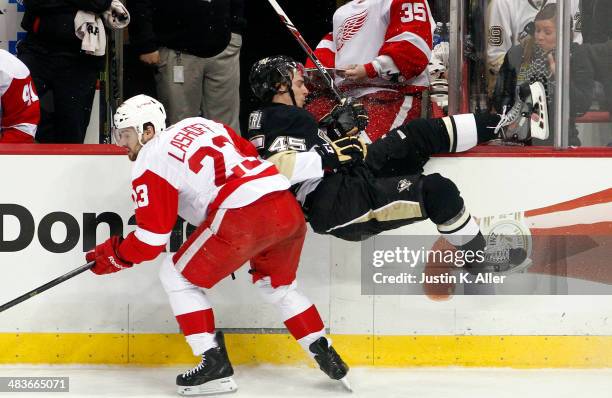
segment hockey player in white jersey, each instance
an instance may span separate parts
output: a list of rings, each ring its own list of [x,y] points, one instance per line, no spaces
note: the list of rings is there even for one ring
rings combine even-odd
[[[534,21],[536,15],[546,4],[557,2],[554,0],[491,0],[488,9],[488,19],[486,23],[488,28],[487,63],[489,74],[489,92],[492,92],[494,83],[505,56],[512,46],[517,45],[529,35],[533,35],[535,30]],[[571,11],[574,35],[574,42],[582,43],[580,10],[579,9],[579,0],[571,0]]]
[[[337,9],[333,17],[333,32],[326,35],[316,48],[315,53],[325,67],[345,69],[344,76],[337,83],[340,89],[347,95],[358,99],[362,103],[369,114],[375,115],[365,131],[373,142],[388,131],[420,116],[420,95],[429,85],[427,69],[432,50],[432,37],[435,26],[427,0],[406,1],[402,0],[353,0]],[[315,98],[306,107],[318,119],[328,112],[334,105],[332,99],[315,94]],[[315,66],[308,60],[306,68]]]
[[[199,365],[175,378],[179,393],[185,395],[210,394],[233,391],[237,388],[221,331],[216,333],[212,305],[203,289],[209,289],[250,260],[253,282],[265,300],[277,306],[288,331],[331,379],[345,379],[348,368],[326,338],[324,326],[316,306],[298,290],[295,278],[306,230],[301,208],[288,190],[289,184],[272,163],[258,158],[256,150],[229,127],[200,117],[187,118],[166,129],[164,108],[157,100],[140,94],[124,102],[114,115],[116,143],[127,149],[129,158],[135,162],[132,173],[132,198],[134,202],[137,228],[125,238],[114,236],[87,253],[87,261],[96,261],[92,271],[97,274],[107,274],[130,268],[134,264],[154,259],[164,250],[179,215],[189,223],[198,227],[174,255],[167,255],[160,269],[160,278],[179,326],[194,354],[202,357]]]

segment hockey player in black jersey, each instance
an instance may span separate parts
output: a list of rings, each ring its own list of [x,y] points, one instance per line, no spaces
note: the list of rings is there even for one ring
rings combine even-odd
[[[437,225],[438,230],[452,245],[462,250],[483,250],[486,243],[477,224],[466,209],[458,189],[452,181],[438,174],[424,175],[422,168],[432,154],[466,151],[479,143],[495,138],[502,125],[500,116],[487,114],[479,115],[468,114],[428,120],[421,119],[412,121],[389,132],[379,140],[367,146],[357,138],[345,135],[362,129],[367,117],[358,103],[347,101],[334,109],[320,124],[303,107],[308,91],[305,85],[300,64],[285,56],[264,58],[253,66],[249,79],[254,93],[263,102],[263,108],[252,113],[249,120],[249,138],[263,157],[275,163],[281,172],[290,179],[293,191],[301,205],[308,221],[315,232],[332,235],[345,240],[360,241],[379,233],[428,218]],[[507,271],[523,261],[520,253],[511,252],[509,262],[472,264],[472,271]]]

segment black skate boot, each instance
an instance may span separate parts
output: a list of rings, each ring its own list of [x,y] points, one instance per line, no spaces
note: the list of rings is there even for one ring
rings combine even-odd
[[[490,250],[488,248],[485,252],[485,261],[482,266],[477,268],[479,272],[485,272],[506,275],[522,271],[531,264],[531,260],[527,256],[526,250],[522,248],[508,248],[501,250]]]
[[[548,138],[549,134],[549,124],[545,89],[541,82],[536,82],[530,85],[525,83],[517,87],[517,93],[514,105],[510,110],[504,109],[499,123],[495,128],[495,134],[499,136],[504,143],[511,145],[521,145],[533,138],[544,140]]]
[[[325,337],[321,337],[309,346],[309,350],[314,354],[314,359],[319,365],[320,369],[332,379],[341,381],[345,388],[352,391],[346,378],[349,368],[332,346],[330,346],[328,341]]]
[[[231,376],[235,373],[229,360],[224,341],[224,337],[222,332],[216,332],[216,340],[219,346],[208,350],[202,355],[202,361],[194,368],[184,373],[177,376],[176,381],[178,389],[178,393],[182,395],[206,395],[233,392],[237,391],[237,385]]]
[[[464,268],[471,274],[476,275],[480,273],[492,273],[505,275],[515,273],[523,270],[531,264],[527,251],[524,246],[525,241],[531,237],[524,235],[507,235],[497,232],[489,230],[489,234],[485,237],[481,231],[469,242],[462,246],[458,246],[457,249],[465,253],[471,252],[474,253],[482,252],[483,256],[479,261],[476,257],[470,261],[466,261]],[[487,228],[488,224],[484,223]]]

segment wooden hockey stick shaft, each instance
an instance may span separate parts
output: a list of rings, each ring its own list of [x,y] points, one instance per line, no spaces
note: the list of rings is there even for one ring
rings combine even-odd
[[[31,291],[8,302],[0,306],[0,313],[8,309],[49,289],[76,276],[93,267],[96,261],[92,261],[73,270],[36,288]]]
[[[327,84],[339,101],[342,101],[344,97],[338,89],[332,77],[324,67],[314,53],[314,52],[291,21],[287,15],[279,5],[276,0],[267,0],[277,13],[281,20],[281,21],[287,28],[306,53],[308,57],[313,63],[317,69],[322,75]]]

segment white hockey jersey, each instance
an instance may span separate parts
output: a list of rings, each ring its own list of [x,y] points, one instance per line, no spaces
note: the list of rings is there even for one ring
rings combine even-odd
[[[39,101],[28,68],[17,58],[5,50],[0,49],[0,130],[1,134],[0,143],[22,143],[33,142],[40,116]]]
[[[543,3],[538,7],[538,1],[530,0],[492,0],[489,6],[489,15],[486,24],[488,28],[487,44],[487,62],[491,70],[496,73],[499,69],[508,50],[513,46],[519,44],[519,42],[526,34],[525,29],[529,23],[533,22],[536,15],[542,7],[548,3],[555,3],[557,0],[544,0],[539,2]],[[579,9],[579,0],[571,0],[571,13],[573,21],[574,33],[574,41],[578,43],[582,43],[580,12]]]
[[[319,44],[315,53],[326,67],[344,68],[350,65],[365,65],[369,80],[366,87],[351,95],[358,96],[390,88],[389,82],[414,92],[420,91],[428,86],[427,66],[431,56],[433,32],[435,25],[427,0],[353,0],[337,9],[333,17],[333,32],[325,36]]]
[[[271,192],[289,189],[289,183],[270,162],[258,158],[257,152],[250,142],[237,135],[228,126],[198,117],[183,120],[157,135],[140,150],[132,172],[132,196],[135,206],[137,229],[122,242],[118,252],[122,259],[136,263],[155,258],[163,249],[168,241],[178,215],[196,227],[203,222],[209,212],[217,208],[236,208],[245,206]]]

